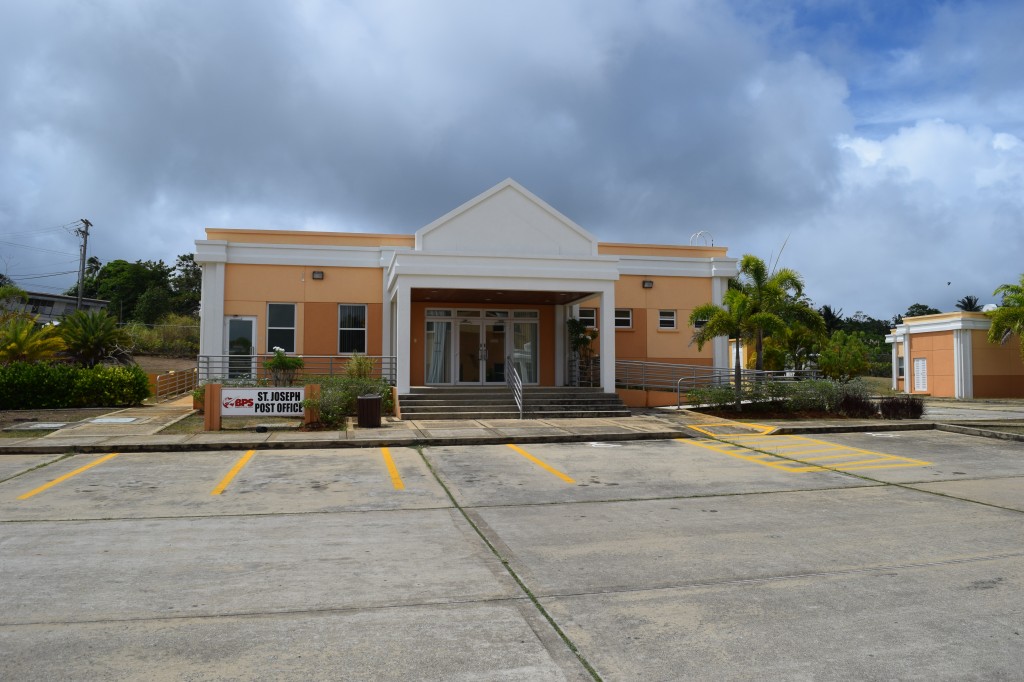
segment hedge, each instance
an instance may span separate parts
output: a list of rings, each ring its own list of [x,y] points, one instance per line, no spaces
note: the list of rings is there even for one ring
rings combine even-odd
[[[0,409],[43,409],[93,407],[119,407],[139,404],[151,394],[147,374],[139,366],[114,366],[98,365],[90,369],[65,364],[16,362],[0,366]]]

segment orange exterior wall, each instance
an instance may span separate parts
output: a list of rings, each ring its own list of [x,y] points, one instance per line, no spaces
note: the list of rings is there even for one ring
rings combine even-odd
[[[268,303],[296,303],[296,355],[338,355],[338,303],[367,304],[367,355],[381,355],[383,346],[381,337],[383,292],[382,271],[376,268],[340,268],[233,264],[225,271],[225,316],[252,316],[257,318],[257,354],[268,353],[266,345],[266,316]],[[314,269],[324,271],[324,280],[313,280],[311,274]]]
[[[993,344],[987,341],[987,331],[973,330],[972,334],[973,392],[975,398],[1024,398],[1024,359],[1021,354],[1019,337],[1014,336],[1005,344]]]
[[[614,320],[598,320],[599,332],[615,329],[616,357],[621,360],[639,360],[680,364],[713,365],[713,348],[709,343],[700,351],[690,343],[694,330],[687,321],[693,309],[712,300],[712,283],[710,278],[623,275],[616,283],[615,296],[616,308],[628,308],[632,310],[632,327],[614,329]],[[676,330],[659,329],[659,314],[660,310],[674,310],[676,314]],[[580,303],[581,308],[598,308],[600,300],[596,297]],[[655,285],[649,289],[643,289],[643,280],[651,280]],[[636,248],[699,248],[703,247],[649,247],[640,246]]]
[[[913,361],[918,358],[925,358],[927,362],[927,389],[924,393],[939,397],[955,397],[954,335],[952,331],[912,334],[910,345],[911,357],[906,363],[905,371],[912,393],[914,388]]]

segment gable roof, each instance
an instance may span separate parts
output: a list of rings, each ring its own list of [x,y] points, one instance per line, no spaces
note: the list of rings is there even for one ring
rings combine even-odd
[[[592,256],[597,255],[597,241],[594,236],[510,178],[505,180],[415,232],[415,249],[420,251],[543,256],[563,256],[567,255]]]

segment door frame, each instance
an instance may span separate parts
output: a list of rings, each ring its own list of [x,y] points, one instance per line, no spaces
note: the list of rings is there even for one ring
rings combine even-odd
[[[465,386],[489,386],[505,384],[504,369],[501,380],[487,381],[487,367],[490,359],[486,353],[487,329],[501,324],[504,328],[504,346],[501,352],[500,362],[503,367],[509,354],[510,334],[510,318],[486,317],[456,319],[456,332],[454,336],[453,351],[455,361],[452,366],[456,371],[455,384]],[[474,325],[477,329],[477,350],[483,349],[484,353],[477,355],[478,373],[479,379],[475,381],[465,381],[461,379],[462,339],[461,329],[463,325]]]
[[[257,373],[257,344],[258,340],[257,333],[258,319],[256,316],[241,315],[237,316],[226,316],[224,319],[224,336],[223,355],[225,356],[224,369],[224,375],[230,377],[233,371],[231,363],[231,344],[230,329],[231,323],[241,321],[250,323],[252,344],[249,355],[251,357],[250,366],[248,374],[255,377]],[[246,356],[239,355],[241,358]]]

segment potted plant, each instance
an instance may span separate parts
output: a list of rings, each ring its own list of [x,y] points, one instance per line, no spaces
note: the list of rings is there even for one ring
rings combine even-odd
[[[264,368],[271,372],[272,381],[275,386],[289,386],[293,384],[297,371],[304,367],[304,359],[300,356],[288,356],[282,347],[273,347],[274,355],[263,363]]]

